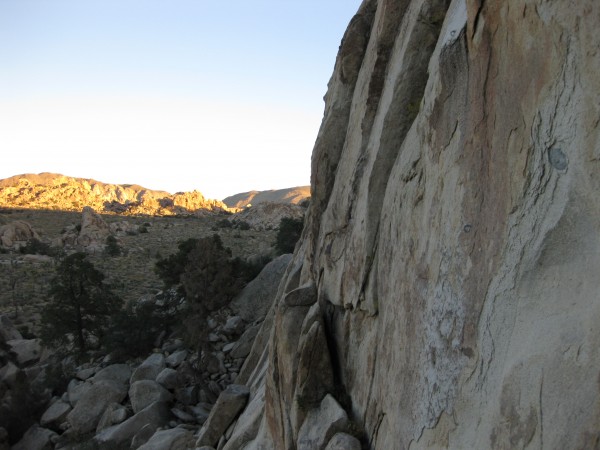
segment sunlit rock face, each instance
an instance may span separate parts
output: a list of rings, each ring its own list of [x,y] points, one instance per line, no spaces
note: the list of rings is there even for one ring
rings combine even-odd
[[[333,432],[357,435],[368,449],[437,448],[595,448],[600,440],[599,372],[600,268],[600,139],[600,39],[596,31],[600,20],[600,2],[589,0],[576,3],[516,0],[508,2],[409,0],[365,0],[344,36],[326,97],[325,114],[313,153],[311,202],[302,239],[280,287],[273,312],[270,341],[247,383],[253,388],[249,404],[232,433],[236,448],[294,449],[325,446]]]
[[[138,185],[123,185],[109,184],[90,179],[77,178],[51,173],[25,174],[0,180],[0,207],[7,207],[77,211],[81,211],[84,206],[88,206],[99,212],[126,214],[170,215],[177,214],[199,214],[211,211],[229,211],[228,207],[219,200],[207,199],[198,191],[176,193],[172,195],[167,192],[147,189]]]

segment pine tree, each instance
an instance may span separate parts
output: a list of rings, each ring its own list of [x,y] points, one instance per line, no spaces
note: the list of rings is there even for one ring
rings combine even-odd
[[[42,312],[42,337],[48,343],[56,345],[64,345],[68,343],[68,335],[72,333],[78,350],[81,355],[85,353],[87,349],[86,333],[101,339],[109,317],[112,313],[120,309],[121,301],[104,282],[104,274],[97,270],[84,253],[75,253],[65,258],[58,266],[55,277],[51,281],[50,295],[51,299]]]

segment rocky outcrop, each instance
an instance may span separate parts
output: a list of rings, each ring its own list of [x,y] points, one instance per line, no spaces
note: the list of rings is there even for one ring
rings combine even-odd
[[[303,218],[306,211],[303,207],[293,204],[267,202],[263,202],[255,206],[249,206],[231,216],[228,220],[235,226],[239,226],[245,224],[255,230],[261,231],[278,229],[282,218],[290,218],[298,220]]]
[[[535,0],[503,2],[418,0],[365,0],[344,35],[326,97],[325,113],[312,157],[311,200],[303,236],[278,292],[269,343],[249,370],[250,401],[235,425],[220,439],[225,448],[251,448],[293,449],[335,447],[340,433],[361,439],[364,449],[436,448],[595,448],[600,440],[600,405],[598,401],[600,290],[596,269],[600,262],[600,203],[598,199],[600,123],[599,39],[600,3],[590,0],[572,4]],[[310,336],[325,340],[321,356],[310,349]]]
[[[0,247],[7,249],[17,249],[33,239],[39,240],[41,238],[28,222],[20,221],[13,221],[1,226],[0,227]]]
[[[104,243],[110,232],[110,228],[100,215],[94,211],[91,207],[87,206],[83,208],[82,213],[81,228],[76,241],[77,245],[84,247],[95,247],[104,248]]]
[[[75,178],[53,173],[42,173],[40,174],[24,174],[0,180],[0,206],[10,208],[47,209],[71,211],[80,211],[85,206],[89,206],[95,210],[108,213],[131,214],[164,215],[201,213],[209,211],[227,211],[228,207],[222,201],[207,199],[198,191],[177,193],[172,195],[167,192],[151,190],[137,185],[117,185],[104,183],[90,179]]]
[[[310,199],[310,186],[300,186],[291,188],[275,190],[259,191],[255,190],[238,194],[227,197],[222,201],[230,208],[244,208],[250,205],[256,205],[265,202],[299,204]]]

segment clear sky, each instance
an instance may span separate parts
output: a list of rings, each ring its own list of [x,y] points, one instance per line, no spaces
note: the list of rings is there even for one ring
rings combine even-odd
[[[208,197],[220,199],[239,192],[307,185],[310,181],[310,157],[323,113],[323,99],[342,35],[361,0],[59,0],[0,0],[0,179],[23,173],[53,172],[112,183],[139,185],[171,192],[198,190]]]

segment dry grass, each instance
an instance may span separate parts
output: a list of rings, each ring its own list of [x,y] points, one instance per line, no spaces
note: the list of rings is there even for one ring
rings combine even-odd
[[[94,254],[89,257],[96,267],[106,275],[107,282],[113,286],[114,291],[126,301],[137,299],[149,293],[154,293],[162,288],[161,282],[153,271],[157,257],[164,257],[176,252],[178,242],[190,238],[200,238],[217,232],[221,237],[225,246],[230,247],[234,256],[246,257],[258,253],[267,253],[273,246],[276,236],[276,231],[265,231],[241,230],[229,228],[217,228],[217,223],[223,216],[197,217],[143,217],[104,215],[103,217],[108,223],[125,221],[138,225],[147,224],[148,233],[119,236],[125,254],[117,257],[110,257],[103,254]],[[18,253],[0,254],[0,313],[9,313],[21,327],[22,331],[34,331],[40,305],[47,300],[49,282],[54,273],[54,262],[37,262],[28,260]],[[81,214],[72,212],[29,210],[7,210],[1,212],[5,221],[23,220],[31,224],[46,242],[59,236],[66,226],[80,223]],[[19,305],[19,317],[14,318],[15,302]],[[13,290],[12,286],[15,277],[17,281]]]

